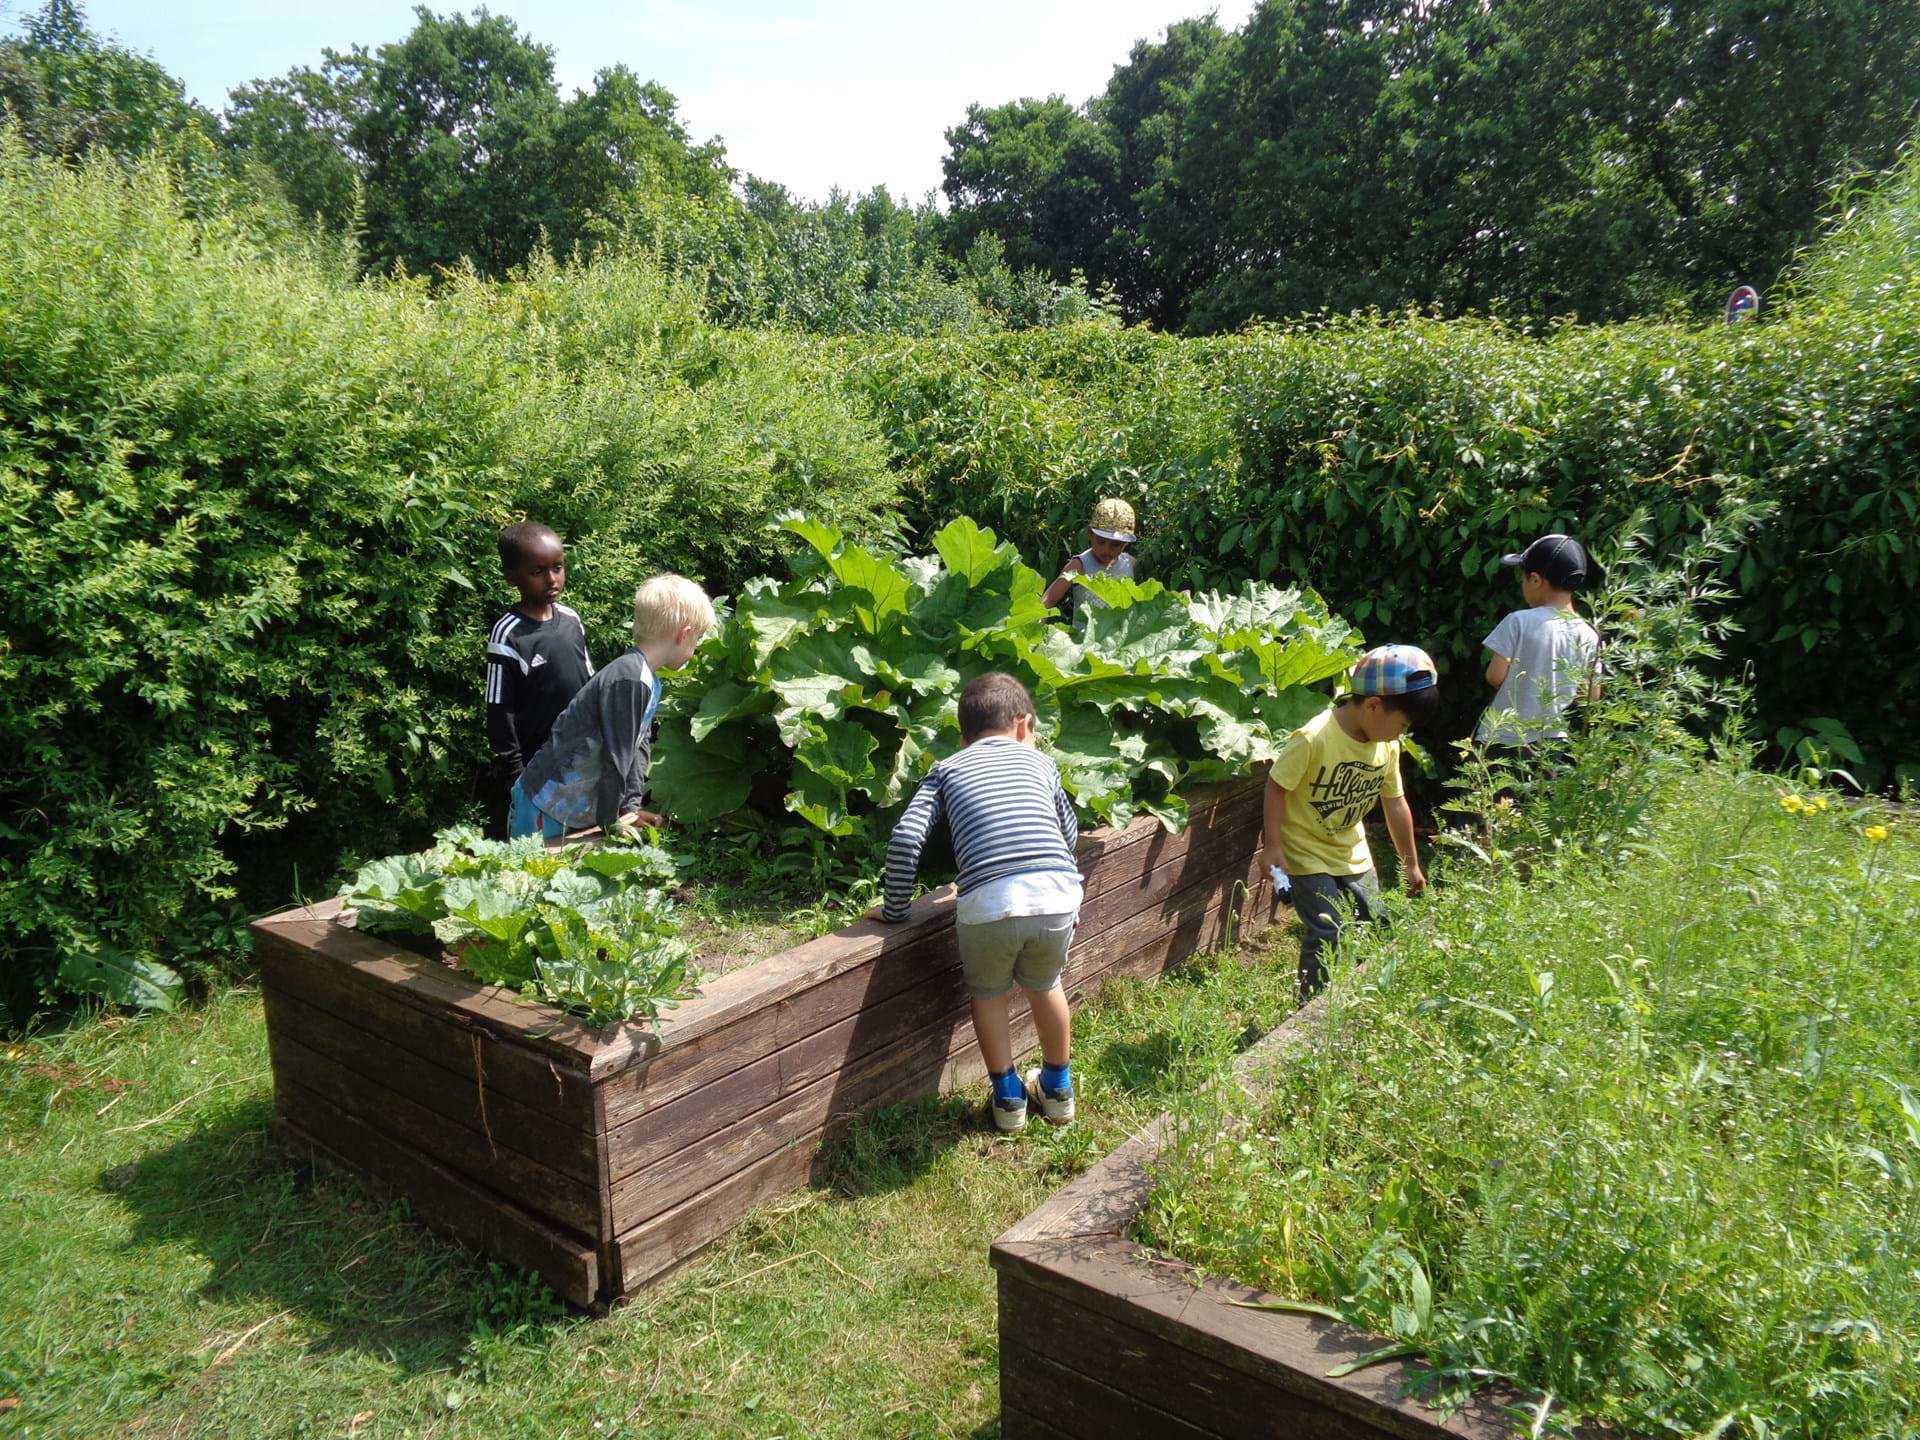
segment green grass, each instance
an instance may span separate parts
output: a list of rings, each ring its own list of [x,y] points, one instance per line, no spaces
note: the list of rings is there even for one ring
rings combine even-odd
[[[1711,767],[1684,780],[1633,846],[1538,865],[1531,885],[1460,869],[1434,901],[1356,947],[1316,1045],[1283,1067],[1266,1099],[1208,1115],[1204,1106],[1144,1219],[1143,1237],[1163,1250],[1299,1300],[1332,1305],[1357,1324],[1428,1354],[1453,1389],[1494,1376],[1552,1395],[1558,1420],[1597,1419],[1628,1435],[1910,1436],[1920,1387],[1920,837],[1910,812],[1891,818],[1826,795],[1811,809],[1764,777]]]
[[[258,995],[238,989],[174,1017],[96,1021],[10,1045],[0,1066],[0,1401],[0,1433],[34,1436],[213,1437],[912,1436],[997,1434],[997,1342],[990,1239],[1165,1106],[1184,1075],[1274,1026],[1290,1006],[1296,951],[1282,936],[1245,967],[1203,959],[1153,987],[1124,981],[1092,1000],[1078,1019],[1079,1125],[1000,1141],[983,1133],[975,1095],[900,1105],[866,1119],[835,1152],[829,1183],[773,1202],[684,1271],[605,1319],[563,1313],[542,1290],[429,1235],[398,1207],[337,1176],[317,1179],[291,1165],[269,1137],[271,1093]]]

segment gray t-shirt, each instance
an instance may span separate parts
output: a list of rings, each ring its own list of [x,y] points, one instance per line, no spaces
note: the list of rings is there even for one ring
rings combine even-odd
[[[1476,736],[1483,743],[1514,745],[1566,737],[1565,714],[1570,705],[1585,694],[1596,673],[1598,636],[1592,625],[1573,612],[1545,605],[1509,613],[1482,642],[1487,650],[1510,661],[1508,673],[1482,717]]]
[[[1132,551],[1122,551],[1109,566],[1101,566],[1090,548],[1076,557],[1082,568],[1081,573],[1088,577],[1108,575],[1118,579],[1131,579],[1136,577],[1136,565]],[[1083,586],[1075,584],[1070,586],[1065,599],[1068,619],[1078,626],[1084,626],[1086,618],[1094,608],[1107,608],[1107,602],[1095,595]]]

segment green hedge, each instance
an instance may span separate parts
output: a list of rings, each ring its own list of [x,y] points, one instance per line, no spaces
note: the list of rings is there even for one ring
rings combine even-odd
[[[24,1006],[64,967],[66,983],[136,998],[164,998],[171,966],[230,947],[238,898],[264,904],[326,886],[342,848],[394,851],[471,804],[485,748],[479,697],[483,626],[512,597],[499,586],[493,535],[504,520],[530,514],[553,523],[570,542],[574,595],[598,654],[621,647],[635,580],[656,567],[678,567],[720,589],[764,569],[765,520],[794,503],[860,533],[893,495],[884,449],[815,349],[710,328],[690,298],[637,261],[537,272],[504,284],[352,281],[347,266],[262,251],[238,220],[186,220],[166,168],[41,162],[0,130],[0,531],[10,563],[0,570],[0,934],[7,936],[6,999]]]
[[[1729,565],[1742,597],[1730,663],[1751,667],[1765,733],[1835,716],[1862,742],[1879,779],[1920,758],[1909,717],[1920,711],[1917,515],[1920,506],[1920,172],[1912,163],[1811,257],[1806,288],[1788,312],[1746,329],[1636,324],[1527,333],[1493,320],[1351,319],[1200,341],[1083,327],[1071,331],[894,344],[866,351],[856,367],[909,481],[915,527],[967,512],[1017,538],[1044,571],[1077,548],[1089,503],[1103,492],[1128,496],[1140,507],[1145,571],[1175,584],[1230,587],[1248,579],[1311,586],[1374,636],[1422,642],[1448,671],[1449,723],[1462,732],[1488,694],[1480,679],[1480,640],[1519,597],[1497,558],[1546,530],[1567,529],[1601,543],[1632,510],[1648,508],[1659,536],[1692,530],[1728,482],[1750,483],[1778,509]]]

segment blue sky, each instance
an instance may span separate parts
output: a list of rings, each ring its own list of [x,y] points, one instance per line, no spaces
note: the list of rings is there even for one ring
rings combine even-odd
[[[643,0],[587,5],[574,0],[495,0],[489,8],[512,16],[540,42],[553,47],[563,94],[590,84],[596,69],[619,62],[673,90],[696,137],[723,136],[734,165],[819,199],[833,186],[858,191],[882,183],[912,199],[939,185],[944,129],[962,120],[967,104],[1058,92],[1078,102],[1100,88],[1137,39],[1159,34],[1174,20],[1216,9],[1224,25],[1243,24],[1252,0],[975,0],[966,6],[879,0],[809,3],[798,0]],[[412,24],[412,6],[404,0],[94,0],[85,7],[94,27],[156,57],[203,103],[219,109],[232,86],[317,61],[323,47],[375,46],[400,38]],[[4,6],[17,15],[35,0]],[[442,13],[462,6],[442,0]]]

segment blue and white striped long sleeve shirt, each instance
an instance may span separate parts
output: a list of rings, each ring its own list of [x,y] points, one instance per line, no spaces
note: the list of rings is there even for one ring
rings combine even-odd
[[[891,836],[886,865],[883,919],[895,923],[907,918],[922,849],[932,828],[944,817],[948,821],[959,868],[957,887],[962,897],[983,885],[1017,874],[1060,872],[1079,882],[1077,821],[1053,761],[1028,745],[1006,737],[990,736],[974,742],[936,765],[923,781]]]

